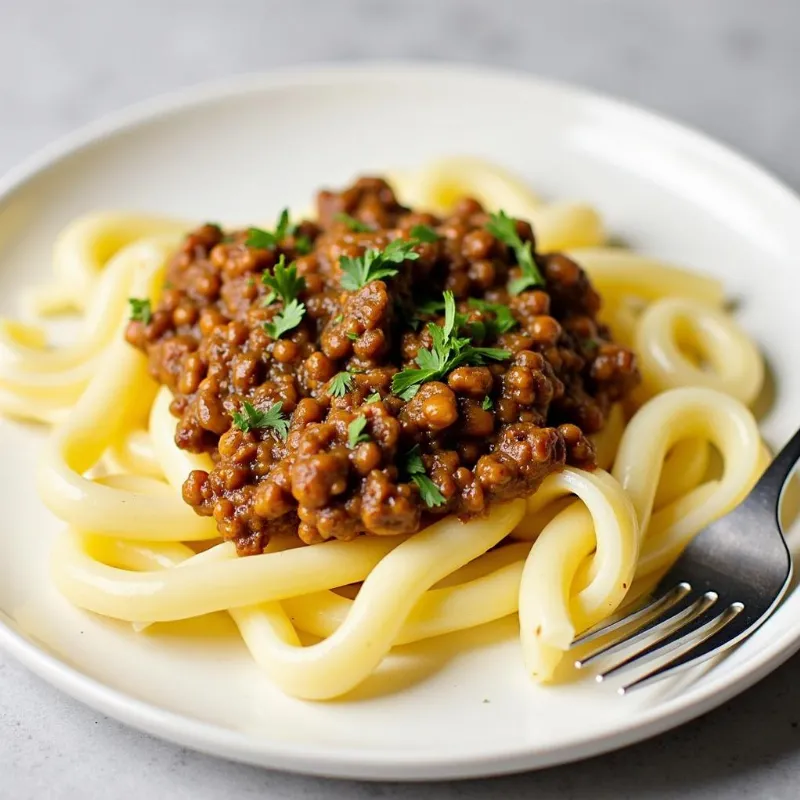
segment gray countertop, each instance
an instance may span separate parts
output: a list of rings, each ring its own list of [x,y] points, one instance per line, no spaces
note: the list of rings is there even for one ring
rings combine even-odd
[[[108,2],[101,0],[0,0],[0,173],[43,144],[108,111],[163,91],[226,75],[312,61],[387,58],[448,59],[514,67],[581,84],[626,98],[691,124],[733,145],[800,189],[800,91],[800,4],[795,0],[442,0],[375,2],[352,0],[148,0]],[[126,728],[61,695],[0,652],[0,798],[42,798],[251,798],[548,798],[795,798],[800,796],[800,707],[799,656],[727,706],[675,731],[626,750],[575,765],[504,779],[420,786],[334,782],[274,773],[224,762],[170,745]]]

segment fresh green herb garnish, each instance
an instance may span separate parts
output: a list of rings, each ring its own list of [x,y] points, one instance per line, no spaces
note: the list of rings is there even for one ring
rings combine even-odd
[[[358,333],[352,332],[347,332],[346,337],[352,341],[356,341],[359,337]]]
[[[420,241],[421,242],[432,243],[437,241],[441,238],[432,227],[423,224],[419,224],[412,227],[410,231],[411,237]]]
[[[428,322],[428,327],[432,340],[431,350],[421,349],[418,353],[416,360],[419,368],[406,369],[394,375],[392,381],[392,391],[406,401],[411,399],[417,392],[421,384],[429,381],[443,379],[450,372],[461,365],[483,365],[492,360],[499,361],[509,358],[511,354],[507,349],[473,346],[470,338],[457,336],[459,324],[465,323],[465,316],[456,314],[455,300],[452,292],[444,291],[445,319],[444,327]]]
[[[426,321],[425,317],[430,316],[434,316],[444,311],[444,301],[430,298],[427,298],[416,303],[409,320],[409,325],[414,331],[418,330],[421,323]],[[401,309],[401,313],[406,316],[404,309]]]
[[[352,390],[353,379],[353,375],[345,370],[336,374],[331,380],[326,393],[331,396],[338,397],[342,397],[348,392]]]
[[[482,402],[481,407],[484,410],[491,410],[494,404],[492,398],[487,395]]]
[[[446,501],[440,490],[427,474],[424,463],[419,451],[419,446],[415,445],[406,455],[405,468],[407,474],[419,489],[421,498],[428,508],[443,505]]]
[[[259,249],[273,249],[278,245],[278,240],[274,233],[255,227],[248,228],[247,238],[245,243],[247,247]]]
[[[340,212],[335,215],[334,219],[345,224],[352,232],[369,232],[374,229],[370,226],[354,217],[344,212]]]
[[[598,350],[601,344],[600,340],[592,337],[586,339],[582,341],[583,346],[592,350]]]
[[[545,280],[537,266],[532,251],[531,242],[522,242],[517,232],[514,220],[506,215],[501,209],[498,213],[492,214],[485,227],[491,234],[514,250],[518,264],[522,273],[520,277],[510,282],[508,288],[510,293],[516,295],[528,288],[539,286],[545,286]]]
[[[264,301],[264,305],[269,305],[280,299],[284,307],[270,322],[264,323],[264,329],[270,337],[277,340],[283,334],[296,327],[302,319],[306,310],[305,305],[297,299],[298,294],[305,288],[305,281],[303,277],[297,275],[296,265],[291,264],[287,267],[285,263],[285,257],[282,253],[272,273],[266,272],[262,275],[262,283],[272,290]]]
[[[150,323],[152,319],[152,309],[150,299],[146,298],[128,298],[128,302],[130,306],[130,320],[141,322],[146,325]]]
[[[313,248],[313,244],[310,238],[305,235],[300,235],[295,238],[295,250],[302,255],[310,253]]]
[[[332,319],[332,323],[336,325],[340,324],[343,321],[344,317],[343,313],[339,313]]]
[[[429,298],[428,298],[416,303],[416,310],[420,313],[431,315],[434,315],[442,312],[445,308],[444,299],[440,300]]]
[[[294,262],[287,267],[285,261],[285,257],[282,253],[272,273],[266,272],[262,275],[262,284],[271,289],[269,294],[264,301],[264,305],[270,305],[279,299],[285,307],[275,316],[271,322],[264,323],[264,330],[274,339],[279,339],[282,334],[296,327],[302,319],[305,313],[305,305],[296,298],[305,287],[305,280],[302,276],[298,276]]]
[[[374,392],[368,396],[365,401],[366,404],[373,404],[378,402],[381,400],[381,396],[378,392]]]
[[[254,227],[248,228],[248,236],[246,240],[246,246],[258,249],[274,249],[288,234],[292,233],[294,229],[290,222],[288,209],[284,208],[281,212],[278,219],[274,233],[269,231]]]
[[[367,249],[363,256],[354,258],[347,256],[342,256],[340,260],[340,266],[344,274],[341,281],[341,287],[349,291],[356,291],[372,281],[384,278],[392,277],[398,273],[398,268],[390,265],[399,264],[406,260],[416,260],[420,255],[414,252],[413,248],[417,242],[395,239],[382,251],[372,248]]]
[[[494,313],[495,319],[487,324],[487,330],[495,335],[499,335],[508,332],[518,325],[518,321],[513,316],[508,306],[497,303],[493,303],[483,300],[474,298],[470,298],[467,304],[471,307],[486,312]]]
[[[271,322],[264,323],[264,329],[271,338],[277,340],[285,333],[296,327],[301,321],[305,313],[305,305],[296,300],[292,300],[289,304],[284,307],[281,312],[276,315]]]
[[[287,268],[285,257],[282,253],[272,273],[264,272],[261,279],[263,285],[271,289],[264,301],[264,305],[269,305],[279,299],[286,305],[297,298],[300,292],[304,290],[306,286],[305,280],[302,276],[298,276],[296,265],[292,262]]]
[[[273,428],[284,441],[288,437],[289,421],[282,413],[282,401],[273,404],[265,411],[256,408],[245,400],[242,404],[242,411],[233,411],[232,416],[234,425],[244,432],[255,429]]]
[[[348,447],[353,449],[359,444],[370,440],[369,435],[363,432],[367,422],[366,417],[361,415],[354,418],[348,425]]]

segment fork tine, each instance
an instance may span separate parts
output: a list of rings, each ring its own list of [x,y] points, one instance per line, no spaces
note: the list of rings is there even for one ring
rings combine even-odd
[[[674,629],[675,624],[682,624],[703,611],[705,606],[704,595],[690,592],[679,595],[677,600],[660,609],[659,613],[651,615],[632,630],[626,632],[620,637],[588,653],[574,662],[575,668],[580,669],[599,658],[612,654],[621,649],[640,642],[655,632],[662,634],[662,638]]]
[[[573,640],[571,648],[587,643],[628,625],[669,609],[685,596],[691,589],[688,583],[683,582],[659,596],[648,595],[643,598],[632,608],[618,613],[589,629]]]
[[[644,687],[689,668],[700,664],[737,644],[753,625],[753,620],[746,615],[740,616],[743,606],[739,603],[733,603],[720,616],[720,623],[711,634],[659,667],[617,690],[621,694],[626,694],[635,689]]]
[[[596,679],[600,682],[622,670],[629,668],[645,660],[648,661],[663,653],[680,645],[687,643],[694,634],[709,632],[719,618],[725,614],[729,607],[722,611],[715,605],[719,597],[713,592],[706,592],[703,596],[704,603],[698,611],[671,632],[639,650],[597,675]]]

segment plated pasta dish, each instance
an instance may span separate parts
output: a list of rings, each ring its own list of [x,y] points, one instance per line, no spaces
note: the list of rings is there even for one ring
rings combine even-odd
[[[61,593],[78,608],[129,624],[132,636],[147,636],[148,626],[221,612],[230,614],[253,658],[281,691],[318,701],[346,694],[376,670],[393,648],[518,615],[523,666],[533,681],[558,683],[560,663],[575,637],[649,590],[693,536],[744,498],[769,460],[750,407],[762,388],[764,368],[760,353],[729,314],[719,281],[609,245],[598,212],[580,203],[545,204],[513,174],[480,160],[453,157],[410,172],[360,178],[343,189],[321,189],[312,213],[281,212],[248,228],[103,212],[70,223],[54,245],[54,278],[22,298],[30,320],[1,322],[0,413],[53,426],[36,478],[42,500],[65,525],[51,552],[53,580]],[[81,328],[71,344],[50,344],[47,319],[67,312],[82,315]]]

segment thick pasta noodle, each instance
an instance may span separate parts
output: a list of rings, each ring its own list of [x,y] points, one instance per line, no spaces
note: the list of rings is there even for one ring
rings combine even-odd
[[[466,629],[518,613],[525,667],[538,682],[551,679],[576,634],[603,620],[675,559],[690,538],[745,497],[764,465],[764,449],[749,406],[760,392],[764,366],[756,348],[725,310],[721,285],[712,279],[607,245],[597,211],[580,203],[546,204],[513,175],[481,160],[454,157],[393,178],[400,199],[439,214],[464,195],[533,224],[539,252],[565,251],[585,269],[603,301],[602,318],[618,340],[637,351],[643,380],[634,397],[612,406],[603,429],[594,436],[598,468],[593,472],[569,467],[550,474],[530,497],[492,504],[488,512],[464,522],[448,515],[412,535],[365,536],[304,546],[296,536],[278,533],[259,554],[238,558],[233,542],[220,540],[214,518],[197,516],[181,496],[181,486],[193,470],[211,470],[211,459],[176,447],[171,392],[148,376],[146,357],[123,340],[129,296],[157,300],[164,282],[165,263],[187,226],[174,220],[114,214],[93,215],[72,223],[55,244],[54,282],[31,291],[24,301],[35,322],[0,321],[0,413],[55,425],[37,476],[43,501],[68,527],[55,543],[52,570],[57,587],[75,606],[129,623],[143,636],[147,626],[227,610],[256,662],[283,691],[302,698],[327,699],[347,693],[371,674],[393,647]],[[80,311],[84,322],[73,345],[47,347],[45,318],[66,311]],[[709,470],[711,447],[721,455],[722,473]],[[298,633],[317,639],[303,646]]]

